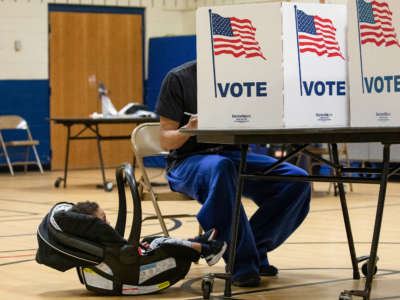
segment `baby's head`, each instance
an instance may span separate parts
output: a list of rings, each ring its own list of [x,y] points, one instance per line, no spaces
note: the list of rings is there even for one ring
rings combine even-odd
[[[86,202],[79,202],[73,205],[73,206],[70,210],[70,211],[78,213],[90,215],[98,218],[110,225],[109,221],[107,221],[105,212],[104,211],[96,202],[84,201]]]

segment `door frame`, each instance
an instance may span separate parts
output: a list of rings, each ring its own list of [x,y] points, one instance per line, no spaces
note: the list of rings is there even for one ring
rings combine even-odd
[[[141,90],[142,88],[142,103],[144,103],[146,96],[146,92],[145,85],[146,87],[145,72],[145,43],[146,39],[145,34],[145,8],[136,7],[116,6],[85,5],[75,4],[60,4],[48,3],[48,37],[49,41],[48,48],[48,64],[49,82],[48,105],[50,114],[51,112],[51,108],[52,86],[51,69],[52,65],[51,54],[51,45],[50,41],[52,28],[51,27],[51,12],[75,13],[98,14],[104,14],[135,15],[141,17],[141,30],[140,32],[142,40],[142,55],[141,59],[142,67],[141,71],[142,75]],[[52,169],[53,153],[51,135],[51,124],[49,124],[49,130],[50,140],[49,138],[50,154],[49,163]],[[140,47],[140,43],[139,40],[137,46]],[[137,71],[141,72],[138,68]]]

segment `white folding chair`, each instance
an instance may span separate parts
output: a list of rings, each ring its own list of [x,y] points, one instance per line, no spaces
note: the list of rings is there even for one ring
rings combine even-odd
[[[131,134],[131,143],[135,154],[137,166],[141,172],[141,177],[139,180],[139,193],[142,201],[151,200],[155,210],[155,214],[144,218],[143,221],[153,219],[158,219],[165,236],[169,236],[169,233],[165,223],[164,219],[171,218],[196,217],[196,214],[171,214],[165,215],[161,212],[158,201],[178,201],[183,200],[187,201],[189,200],[196,201],[185,195],[180,193],[174,192],[169,189],[160,191],[160,189],[152,185],[147,171],[144,165],[143,160],[144,157],[157,156],[165,156],[169,153],[161,148],[159,139],[160,133],[160,123],[143,123],[136,127]],[[203,233],[201,228],[199,225],[199,234]]]
[[[13,165],[24,165],[24,171],[27,172],[27,165],[32,164],[37,164],[41,173],[43,173],[43,169],[35,146],[39,144],[39,140],[33,140],[27,123],[22,117],[15,115],[9,115],[7,116],[0,116],[0,144],[2,152],[0,155],[5,156],[5,158],[11,174],[14,175]],[[26,147],[25,161],[19,161],[11,162],[7,149],[11,147]],[[26,133],[26,139],[22,140],[10,140],[4,141],[2,133],[3,130],[24,130]],[[37,161],[29,161],[29,151],[31,146]]]

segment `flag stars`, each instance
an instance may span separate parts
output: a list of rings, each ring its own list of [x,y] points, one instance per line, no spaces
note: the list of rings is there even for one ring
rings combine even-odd
[[[220,16],[216,14],[213,14],[212,21],[213,34],[220,35],[229,36],[233,36],[233,33],[231,27],[231,22],[229,18],[225,18]]]
[[[314,17],[306,14],[302,11],[301,10],[297,10],[297,15],[299,26],[299,32],[303,32],[316,35],[317,34],[316,29],[314,23]]]
[[[358,8],[360,20],[360,22],[363,22],[371,24],[375,24],[374,15],[373,16],[372,6],[367,3],[363,1],[358,0]]]

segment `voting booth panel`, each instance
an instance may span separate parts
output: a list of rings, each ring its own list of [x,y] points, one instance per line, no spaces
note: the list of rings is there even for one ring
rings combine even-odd
[[[281,128],[283,124],[283,90],[281,25],[280,3],[267,4],[261,4],[209,7],[198,8],[196,19],[198,100],[199,128]]]
[[[274,129],[278,128],[325,127],[348,126],[348,102],[346,92],[346,59],[345,47],[346,7],[341,5],[266,3],[260,4],[208,7],[198,8],[196,21],[197,41],[197,69],[199,129],[252,128]]]
[[[364,0],[348,0],[348,31],[349,71],[350,95],[351,127],[400,126],[400,104],[399,100],[400,86],[400,60],[395,58],[400,57],[400,45],[398,35],[400,31],[400,0],[378,0],[374,1]]]
[[[346,5],[295,4],[282,2],[283,30],[284,93],[284,123],[286,128],[329,127],[349,126],[349,107],[346,89]]]

